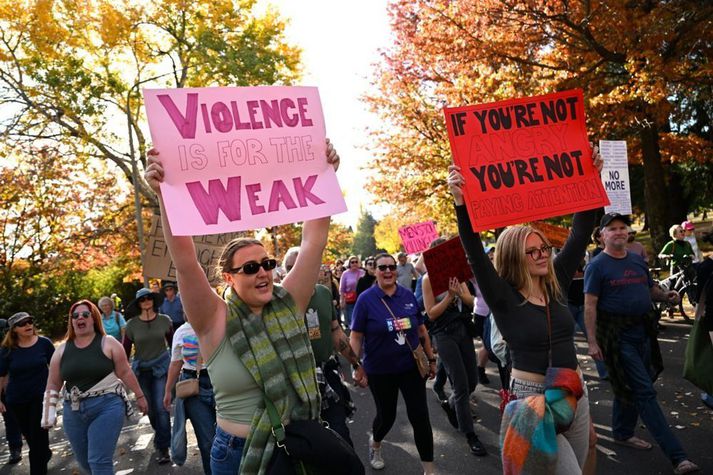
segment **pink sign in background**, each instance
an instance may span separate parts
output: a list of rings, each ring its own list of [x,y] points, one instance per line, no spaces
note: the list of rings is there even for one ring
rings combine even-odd
[[[404,248],[408,254],[412,254],[421,252],[427,249],[432,241],[439,237],[437,230],[433,221],[424,222],[408,225],[401,227],[398,231],[403,244]]]
[[[330,216],[347,210],[333,167],[326,162],[325,126],[318,90],[313,87],[271,87],[220,88],[144,89],[145,106],[154,148],[158,149],[165,173],[161,189],[172,232],[176,235],[203,235],[248,230]]]

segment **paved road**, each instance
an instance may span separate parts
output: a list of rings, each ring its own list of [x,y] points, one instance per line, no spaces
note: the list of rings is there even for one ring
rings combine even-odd
[[[703,474],[713,474],[713,413],[700,402],[698,390],[680,377],[685,346],[690,326],[663,319],[668,327],[660,336],[666,369],[656,385],[660,402],[674,431],[681,439],[690,457],[701,466]],[[499,380],[493,367],[488,367],[491,385],[477,388],[476,430],[492,455],[480,459],[470,454],[463,438],[450,426],[433,393],[429,390],[429,406],[434,436],[436,466],[440,474],[500,474],[501,466],[497,454],[499,422],[498,401]],[[586,352],[584,341],[580,337],[576,341],[588,381],[593,418],[599,438],[598,474],[671,474],[672,468],[658,447],[645,453],[615,445],[611,439],[611,394],[608,384],[599,382],[591,360],[584,356]],[[116,457],[116,472],[120,475],[202,474],[196,442],[189,433],[189,456],[186,466],[158,466],[153,460],[152,433],[146,417],[126,424],[119,442]],[[387,468],[378,472],[368,469],[366,473],[378,473],[386,475],[417,474],[421,472],[410,426],[406,418],[405,409],[400,401],[397,421],[384,442],[383,453]],[[353,394],[358,410],[350,427],[357,451],[365,463],[370,426],[374,410],[369,390],[354,388]],[[73,474],[78,470],[60,427],[51,432],[52,447],[55,453],[50,465],[50,474]],[[3,435],[0,445],[0,475],[9,474],[16,475],[29,473],[26,451],[22,463],[14,466],[5,465],[8,455]],[[638,430],[638,436],[653,441],[643,427]]]

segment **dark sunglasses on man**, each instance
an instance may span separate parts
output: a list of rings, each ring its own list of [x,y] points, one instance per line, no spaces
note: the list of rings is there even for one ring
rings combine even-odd
[[[276,259],[266,259],[261,262],[250,261],[236,268],[230,269],[228,272],[232,274],[240,273],[241,269],[244,274],[248,275],[252,275],[258,273],[261,267],[266,271],[270,271],[276,268],[277,264]]]

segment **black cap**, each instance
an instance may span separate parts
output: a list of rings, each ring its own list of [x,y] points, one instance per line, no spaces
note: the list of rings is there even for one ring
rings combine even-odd
[[[617,220],[621,221],[628,226],[632,225],[630,219],[627,215],[623,215],[619,213],[613,212],[615,213],[606,213],[601,219],[600,224],[600,228],[603,228],[609,225],[612,221]]]
[[[171,281],[165,281],[164,283],[163,281],[162,289],[164,290],[169,288],[173,288],[175,291],[177,288],[177,286],[175,282]]]

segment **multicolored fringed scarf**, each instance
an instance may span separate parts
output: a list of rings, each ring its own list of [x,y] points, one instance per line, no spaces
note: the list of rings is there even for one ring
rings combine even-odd
[[[315,362],[302,316],[297,314],[292,297],[281,287],[275,285],[272,300],[263,308],[261,316],[253,314],[245,303],[230,288],[224,296],[229,310],[226,331],[226,336],[233,349],[257,383],[275,406],[284,424],[294,420],[318,419],[320,403],[315,371]],[[271,424],[263,401],[251,420],[251,430],[247,438],[240,467],[239,473],[249,475],[265,473],[275,445],[275,439],[271,432]]]
[[[548,368],[546,376],[544,394],[513,401],[507,405],[503,414],[500,432],[500,440],[503,469],[503,474],[524,475],[554,474],[557,460],[557,434],[566,431],[573,422],[578,401],[584,393],[579,373],[567,368]]]

